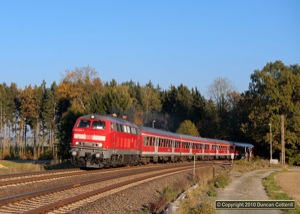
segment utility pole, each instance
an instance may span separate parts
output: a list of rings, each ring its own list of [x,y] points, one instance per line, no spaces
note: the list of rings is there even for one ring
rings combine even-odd
[[[152,123],[152,128],[154,128],[154,123],[157,121],[153,120]]]
[[[270,163],[272,159],[272,125],[273,124],[269,123],[269,126],[270,130],[269,128],[270,136],[269,142],[270,144]]]
[[[282,165],[285,165],[285,141],[284,137],[285,139],[284,132],[284,115],[281,115],[281,147],[282,145],[281,152],[281,161]]]

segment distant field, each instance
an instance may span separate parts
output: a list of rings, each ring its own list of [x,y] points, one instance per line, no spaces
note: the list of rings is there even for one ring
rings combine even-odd
[[[300,178],[299,180],[300,175],[300,171],[294,171],[292,172],[282,172],[275,176],[275,179],[278,184],[281,188],[281,190],[288,194],[290,196],[294,198],[300,207]]]

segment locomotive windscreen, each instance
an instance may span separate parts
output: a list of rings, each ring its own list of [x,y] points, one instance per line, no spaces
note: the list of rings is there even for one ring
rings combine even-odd
[[[80,128],[89,128],[90,126],[90,120],[80,120],[80,122],[79,122],[77,127]]]
[[[105,122],[99,121],[93,121],[92,126],[93,129],[105,129]]]

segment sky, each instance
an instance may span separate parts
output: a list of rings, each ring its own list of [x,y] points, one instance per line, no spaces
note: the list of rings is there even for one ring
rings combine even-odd
[[[59,83],[63,79],[66,70],[72,71],[76,68],[89,66],[95,69],[99,74],[99,78],[104,82],[109,82],[113,79],[120,83],[132,80],[145,86],[150,80],[154,86],[158,85],[163,89],[169,89],[171,85],[176,86],[182,84],[190,88],[197,88],[202,95],[206,96],[209,85],[217,78],[228,78],[239,92],[243,92],[247,90],[251,81],[250,76],[256,69],[261,70],[269,62],[281,61],[286,65],[300,64],[300,0],[211,0],[207,1],[195,0],[180,1],[176,0],[111,0],[107,1],[101,0],[54,0],[48,1],[34,0],[1,0],[0,8],[0,82],[9,85],[14,81],[20,89],[28,86],[41,85],[44,79],[49,87],[54,82]]]

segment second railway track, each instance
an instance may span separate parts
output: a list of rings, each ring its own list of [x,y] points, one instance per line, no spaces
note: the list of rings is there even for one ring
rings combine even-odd
[[[192,166],[184,165],[175,167],[173,166],[162,166],[139,168],[128,170],[124,169],[117,172],[112,171],[113,175],[102,173],[99,178],[87,180],[80,182],[76,182],[65,185],[57,186],[37,191],[25,193],[20,195],[16,195],[0,199],[0,213],[43,213],[55,210],[58,213],[63,213],[68,212],[65,210],[72,210],[79,206],[82,206],[82,203],[87,203],[98,199],[105,196],[107,194],[112,190],[119,191],[123,188],[128,188],[132,185],[135,185],[164,176],[169,176],[175,173],[178,173],[186,171],[191,171]],[[208,167],[207,164],[201,164],[196,167],[198,168],[203,167]]]

